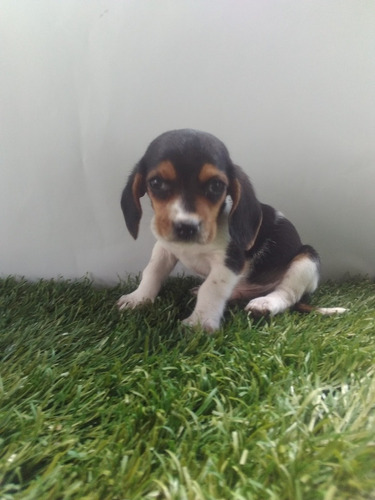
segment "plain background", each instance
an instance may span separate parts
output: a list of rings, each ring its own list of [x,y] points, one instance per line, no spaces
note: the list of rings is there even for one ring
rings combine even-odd
[[[313,244],[322,255],[324,277],[338,278],[349,272],[375,274],[375,2],[371,0],[122,0],[28,0],[0,0],[0,273],[22,275],[30,279],[55,277],[74,278],[87,274],[99,283],[113,284],[128,273],[138,273],[148,261],[153,240],[148,228],[151,215],[148,201],[143,201],[145,212],[138,241],[134,242],[126,230],[118,201],[127,176],[151,140],[165,130],[188,127],[209,131],[225,141],[233,160],[247,171],[261,200],[277,207],[297,225],[305,243]]]

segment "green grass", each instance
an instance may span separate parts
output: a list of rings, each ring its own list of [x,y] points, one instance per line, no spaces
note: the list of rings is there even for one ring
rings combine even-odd
[[[190,278],[169,279],[155,305],[120,315],[114,305],[119,295],[135,286],[131,281],[113,289],[97,289],[87,280],[76,282],[41,281],[33,283],[8,278],[0,281],[0,499],[106,499],[111,500],[164,499],[168,500],[231,499],[290,500],[375,499],[375,284],[367,279],[350,280],[340,284],[324,284],[313,298],[313,304],[350,307],[349,313],[334,317],[288,313],[269,320],[251,321],[240,307],[229,307],[222,328],[215,337],[210,337],[201,332],[190,333],[177,321],[188,315],[195,303],[188,291],[194,281]]]

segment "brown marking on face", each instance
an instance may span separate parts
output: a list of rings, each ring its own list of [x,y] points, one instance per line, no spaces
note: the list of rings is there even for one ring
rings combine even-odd
[[[204,164],[199,174],[198,179],[202,184],[208,181],[212,178],[216,178],[220,180],[225,184],[228,185],[228,180],[227,176],[214,165],[209,163],[205,163],[207,164]]]
[[[173,193],[165,199],[162,199],[154,195],[151,189],[147,190],[155,215],[153,223],[155,232],[161,237],[168,240],[172,239],[173,231],[173,222],[170,217],[171,209],[171,205],[177,200],[177,194]],[[147,174],[147,181],[154,177],[158,176],[167,181],[175,181],[177,177],[177,173],[171,161],[162,161],[153,169]]]
[[[196,196],[195,209],[195,213],[202,222],[201,232],[197,240],[203,244],[209,243],[215,238],[217,230],[217,219],[219,215],[221,207],[227,194],[226,189],[217,201],[213,202],[201,195]],[[161,199],[152,194],[152,189],[147,189],[155,215],[154,218],[154,231],[161,237],[170,241],[174,239],[174,230],[173,209],[172,205],[176,203],[179,198],[179,193],[173,192],[172,195],[165,199]],[[202,168],[198,176],[198,182],[203,185],[212,179],[216,179],[220,180],[228,187],[229,181],[225,174],[212,164],[207,163]],[[163,161],[147,174],[147,180],[158,175],[167,181],[175,181],[177,178],[177,173],[173,165],[170,161]]]
[[[176,180],[177,176],[175,168],[172,163],[173,162],[167,161],[162,161],[153,169],[149,172],[147,176],[147,180],[157,175],[161,177],[166,180],[172,181]]]
[[[196,202],[196,212],[202,221],[201,240],[202,243],[208,243],[216,237],[217,227],[217,219],[219,215],[221,207],[227,194],[226,189],[220,198],[214,203],[205,197],[203,196],[198,196]],[[214,164],[208,163],[203,165],[197,179],[202,185],[208,182],[212,179],[217,179],[223,182],[227,187],[229,183],[229,180],[225,173],[218,169]]]
[[[157,234],[161,237],[169,241],[173,239],[173,222],[170,215],[172,210],[172,204],[175,203],[178,197],[179,196],[175,195],[165,200],[160,199],[153,196],[151,192],[149,192],[149,195],[154,212],[154,228]]]
[[[204,244],[208,243],[214,240],[216,236],[217,230],[217,221],[220,211],[222,205],[224,201],[226,196],[226,192],[224,192],[221,198],[215,203],[210,202],[208,199],[202,196],[198,196],[196,203],[196,212],[199,216],[202,221],[201,238],[201,243]]]

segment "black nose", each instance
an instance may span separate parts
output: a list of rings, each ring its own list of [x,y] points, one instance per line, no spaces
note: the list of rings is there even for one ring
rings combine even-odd
[[[190,241],[195,239],[198,233],[199,229],[199,223],[191,222],[176,222],[178,223],[174,223],[174,232],[176,236],[179,240]]]

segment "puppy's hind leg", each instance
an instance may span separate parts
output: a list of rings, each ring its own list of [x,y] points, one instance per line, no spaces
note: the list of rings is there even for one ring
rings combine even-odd
[[[292,260],[283,277],[279,283],[272,292],[264,296],[255,298],[248,303],[245,309],[255,316],[269,315],[273,316],[284,311],[299,302],[303,295],[311,293],[317,288],[319,277],[319,262],[317,254],[307,251],[303,253],[300,253]]]

